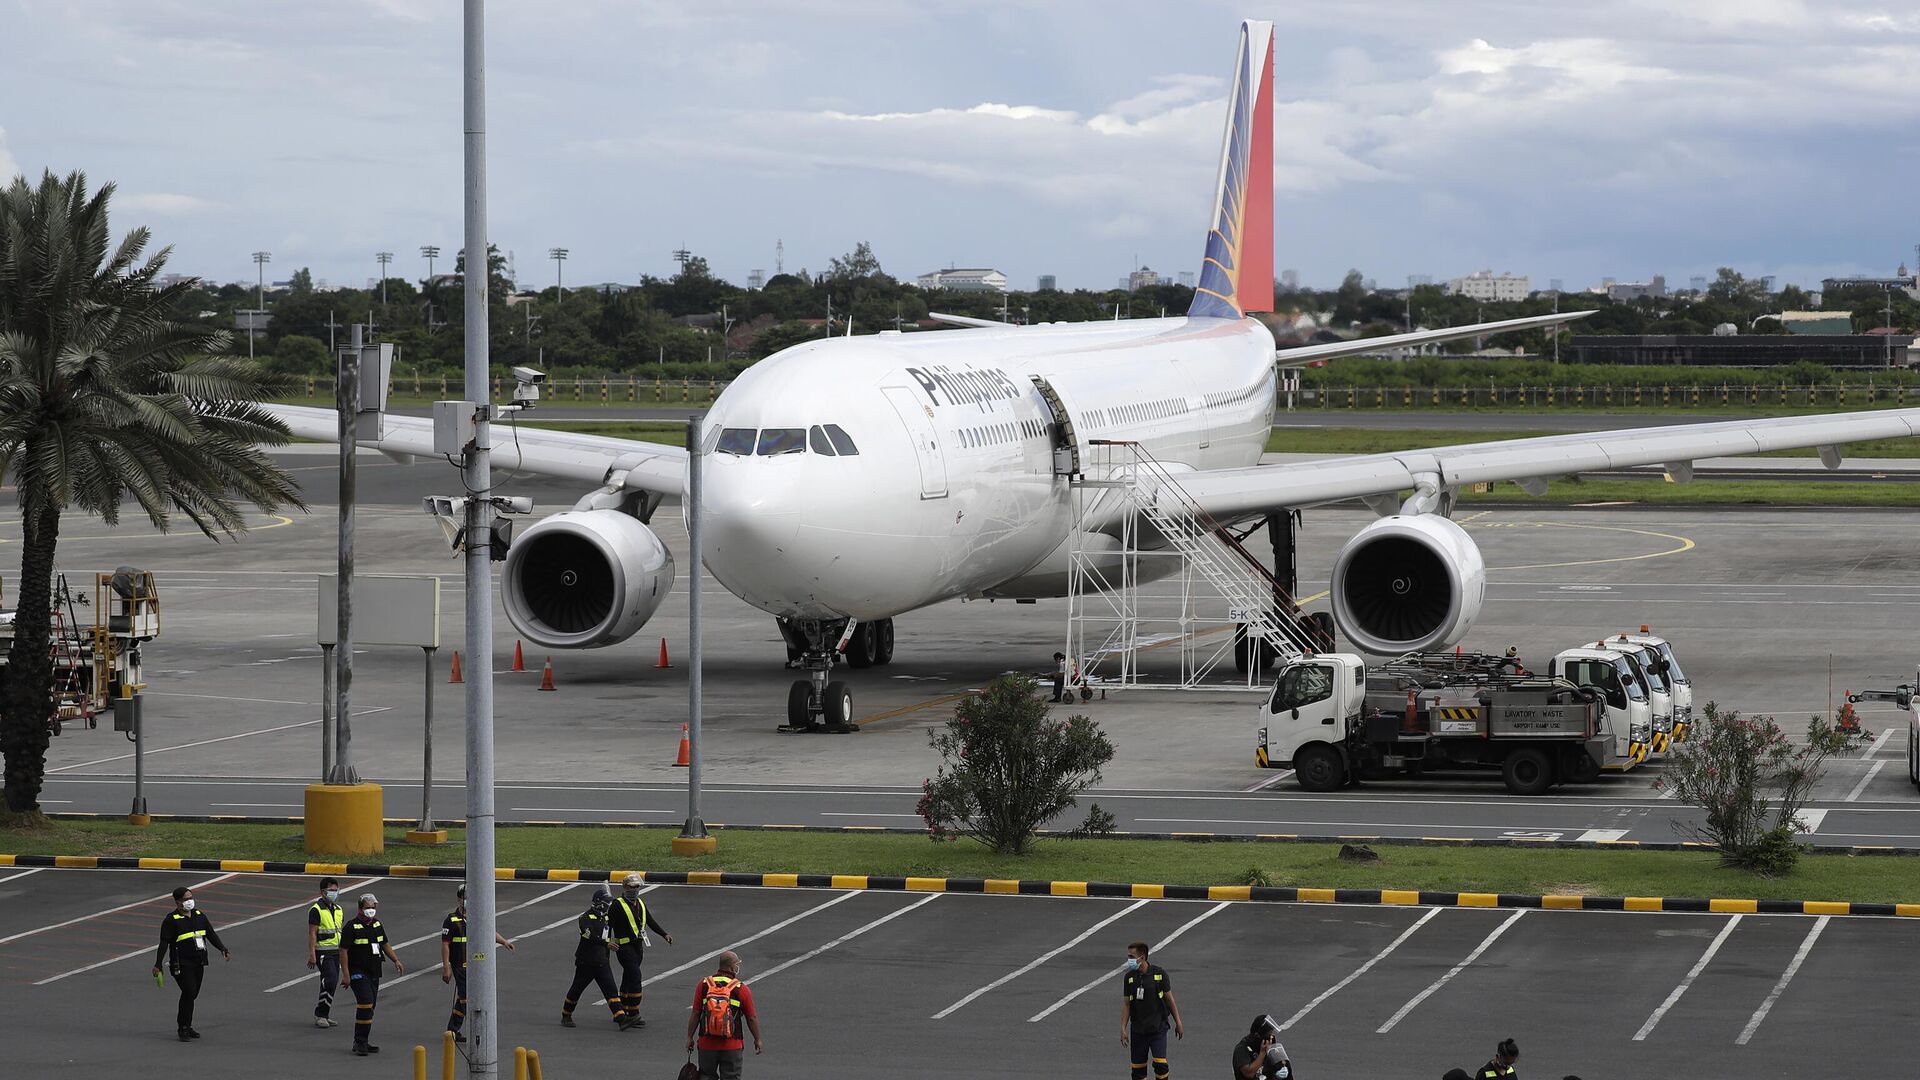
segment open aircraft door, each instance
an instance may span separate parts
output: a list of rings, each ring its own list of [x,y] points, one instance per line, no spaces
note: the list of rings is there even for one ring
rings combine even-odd
[[[900,386],[885,386],[882,391],[899,416],[914,444],[921,478],[921,499],[945,498],[949,494],[943,452],[931,408],[921,403],[913,390]]]
[[[1053,471],[1056,476],[1077,476],[1082,472],[1081,443],[1072,417],[1061,395],[1048,378],[1036,375],[1031,378],[1051,420],[1049,427],[1052,438]]]

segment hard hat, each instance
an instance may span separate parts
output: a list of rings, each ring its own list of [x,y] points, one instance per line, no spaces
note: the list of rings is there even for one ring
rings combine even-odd
[[[625,888],[639,888],[642,884],[644,879],[640,873],[628,873],[623,879],[622,883]]]

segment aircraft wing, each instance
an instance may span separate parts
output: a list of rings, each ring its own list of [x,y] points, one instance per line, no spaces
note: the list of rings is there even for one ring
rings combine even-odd
[[[1276,358],[1280,367],[1296,367],[1344,356],[1371,355],[1407,347],[1555,325],[1590,317],[1595,311],[1574,311],[1400,334],[1277,349]]]
[[[1413,489],[1421,478],[1431,477],[1440,489],[1507,480],[1534,481],[1588,471],[1663,464],[1683,473],[1696,458],[1748,455],[1771,450],[1819,447],[1829,469],[1839,467],[1839,447],[1849,442],[1920,435],[1920,409],[1893,409],[1558,435],[1298,463],[1178,474],[1177,483],[1216,520],[1232,520],[1266,512],[1348,499],[1382,496]]]
[[[611,437],[548,430],[496,421],[492,427],[494,442],[492,459],[495,472],[517,470],[600,485],[612,482],[617,475],[623,488],[679,497],[684,487],[686,451],[679,447]],[[362,435],[361,444],[395,456],[435,457],[431,418],[385,415],[382,436],[375,440]],[[279,405],[265,407],[285,422],[293,436],[332,442],[338,439],[338,415],[334,409]]]

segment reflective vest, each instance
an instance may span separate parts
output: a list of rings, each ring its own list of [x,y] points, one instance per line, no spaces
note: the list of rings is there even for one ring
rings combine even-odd
[[[339,907],[330,903],[316,902],[310,910],[317,913],[318,921],[315,948],[321,950],[330,950],[339,948],[343,914]]]
[[[456,914],[450,914],[449,920],[455,931],[448,939],[451,943],[464,945],[468,940],[466,933],[466,917]]]
[[[177,949],[182,942],[204,938],[207,932],[203,929],[191,929],[185,932],[177,934],[174,940]],[[177,913],[171,917],[185,921],[190,920],[190,916],[184,916]],[[205,945],[199,945],[201,949]]]
[[[641,938],[647,919],[647,909],[644,900],[637,899],[631,903],[623,897],[616,899],[615,903],[623,912],[625,926],[616,929],[616,944],[623,947]],[[638,904],[637,915],[633,904]]]

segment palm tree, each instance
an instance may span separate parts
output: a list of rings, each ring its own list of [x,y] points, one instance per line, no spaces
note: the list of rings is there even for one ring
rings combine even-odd
[[[37,814],[52,712],[51,593],[62,513],[74,507],[113,526],[130,498],[159,530],[182,514],[211,539],[245,530],[242,501],[265,510],[302,505],[295,483],[256,447],[287,442],[286,427],[257,404],[277,388],[271,376],[247,360],[224,356],[228,334],[180,320],[177,307],[193,281],[156,286],[170,248],[141,260],[150,236],[142,227],[110,246],[107,215],[112,183],[89,196],[84,173],[57,177],[48,171],[35,187],[19,176],[0,195],[0,476],[14,483],[23,534],[13,639],[0,689],[0,749],[5,755],[4,803],[14,815]]]

